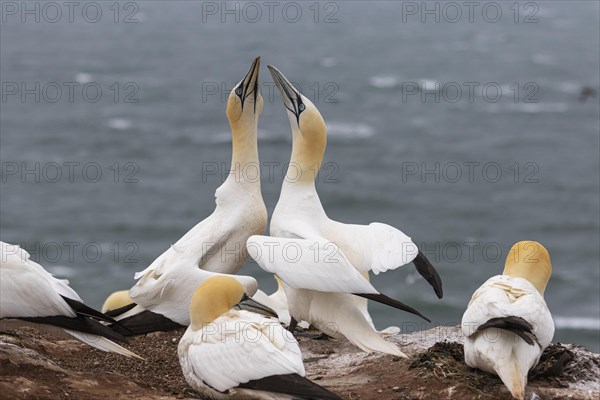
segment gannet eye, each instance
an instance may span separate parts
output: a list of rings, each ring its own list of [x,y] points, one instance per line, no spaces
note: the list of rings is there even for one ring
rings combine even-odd
[[[242,94],[242,89],[243,88],[240,87],[236,88],[235,93],[239,96],[243,95]]]
[[[305,105],[302,103],[300,103],[298,107],[301,112],[305,110]]]

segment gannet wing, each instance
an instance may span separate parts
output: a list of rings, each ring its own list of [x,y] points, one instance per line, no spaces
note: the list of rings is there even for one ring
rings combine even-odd
[[[331,221],[325,228],[324,236],[336,243],[347,252],[348,258],[354,262],[353,266],[363,273],[371,271],[376,275],[382,272],[396,269],[409,263],[413,262],[419,274],[424,277],[433,288],[439,299],[443,296],[442,281],[436,269],[409,236],[396,228],[386,224],[376,222],[366,225],[347,224]]]
[[[473,335],[480,328],[490,326],[500,327],[504,329],[527,332],[527,324],[531,325],[531,331],[540,345],[543,349],[551,342],[554,332],[554,324],[549,310],[543,298],[533,285],[524,279],[499,275],[489,279],[474,293],[468,307],[463,316],[462,323],[462,332],[467,337]]]
[[[370,247],[372,256],[371,267],[372,272],[377,275],[382,272],[395,269],[411,262],[418,256],[418,248],[409,237],[399,230],[389,225],[381,223],[370,223],[367,227],[371,236]]]
[[[108,339],[125,340],[122,336],[96,320],[116,322],[109,317],[83,304],[80,298],[74,290],[68,286],[68,281],[56,279],[40,265],[31,260],[29,254],[18,246],[2,243],[0,259],[0,319],[18,320],[27,323],[44,324],[62,328],[65,332],[90,345],[104,351],[111,351],[127,356],[141,358],[132,352]]]
[[[276,321],[264,318],[242,317],[252,313],[240,312],[241,317],[233,318],[228,313],[213,322],[195,335],[188,349],[187,356],[187,361],[196,376],[201,378],[203,382],[219,391],[224,391],[238,386],[247,382],[275,375],[298,374],[303,376],[305,372],[299,347],[292,334],[286,330]]]
[[[307,239],[274,237],[255,235],[249,238],[246,245],[250,255],[258,264],[264,270],[275,274],[291,287],[298,289],[307,289],[325,292],[375,294],[379,293],[360,272],[355,269],[338,246],[322,238],[315,238]]]
[[[0,272],[0,293],[1,297],[0,318],[19,317],[34,317],[60,315],[71,317],[76,317],[76,312],[67,303],[62,296],[78,301],[82,301],[75,291],[68,286],[68,281],[56,279],[41,266],[32,260],[27,252],[16,245],[2,243],[1,249]]]

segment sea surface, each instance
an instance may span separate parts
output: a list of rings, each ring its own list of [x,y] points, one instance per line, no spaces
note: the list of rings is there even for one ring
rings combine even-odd
[[[549,248],[554,272],[544,295],[556,322],[555,341],[579,343],[600,352],[600,213],[599,2],[591,1],[477,2],[471,11],[461,2],[203,2],[190,1],[76,2],[71,11],[63,2],[3,2],[0,28],[1,140],[0,240],[23,245],[45,268],[69,281],[87,303],[98,308],[110,292],[132,286],[134,272],[142,270],[189,229],[213,211],[215,190],[226,176],[230,160],[230,133],[225,114],[227,92],[244,76],[254,56],[262,56],[261,82],[265,102],[259,130],[263,196],[270,212],[275,208],[291,146],[291,133],[281,100],[265,67],[273,63],[316,104],[328,124],[328,147],[317,187],[327,214],[338,221],[357,223],[383,222],[399,228],[413,239],[437,267],[444,281],[445,297],[439,301],[411,264],[372,278],[379,290],[421,310],[434,321],[430,325],[396,310],[373,304],[370,310],[379,329],[395,324],[405,331],[458,323],[473,291],[490,276],[501,273],[508,248],[518,240],[537,240]],[[240,272],[256,276],[265,292],[273,291],[276,282],[252,262]]]

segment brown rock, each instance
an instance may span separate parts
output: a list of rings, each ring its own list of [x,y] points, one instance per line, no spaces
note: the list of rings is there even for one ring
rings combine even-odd
[[[184,331],[151,334],[130,339],[127,347],[146,358],[141,361],[99,351],[74,340],[55,340],[30,329],[22,329],[0,336],[0,391],[2,398],[35,399],[189,399],[198,397],[188,386],[180,372],[175,345]],[[300,342],[308,377],[339,394],[343,399],[456,399],[500,399],[511,398],[498,377],[469,368],[464,364],[459,327],[439,327],[430,330],[406,335],[387,336],[387,340],[398,343],[409,357],[408,360],[377,353],[369,354],[362,352],[346,341],[305,339]],[[527,390],[528,398],[535,393],[542,399],[598,399],[600,395],[600,355],[592,353],[579,346],[553,344],[545,352],[538,367],[531,371]]]

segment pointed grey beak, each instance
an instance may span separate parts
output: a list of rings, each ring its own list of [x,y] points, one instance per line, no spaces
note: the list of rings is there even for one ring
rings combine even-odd
[[[238,85],[235,91],[236,94],[240,99],[243,107],[246,99],[251,95],[254,100],[254,110],[256,113],[256,108],[257,100],[259,93],[259,86],[258,81],[260,66],[260,57],[256,57],[253,62],[250,69],[242,81]]]
[[[296,116],[297,123],[299,123],[300,114],[304,111],[305,107],[304,103],[302,101],[301,94],[279,70],[272,65],[268,65],[268,68],[272,76],[277,87],[282,95],[284,106]]]
[[[233,307],[235,308],[252,312],[257,313],[265,316],[278,318],[278,314],[270,308],[254,300],[245,294],[244,295],[240,302]]]

